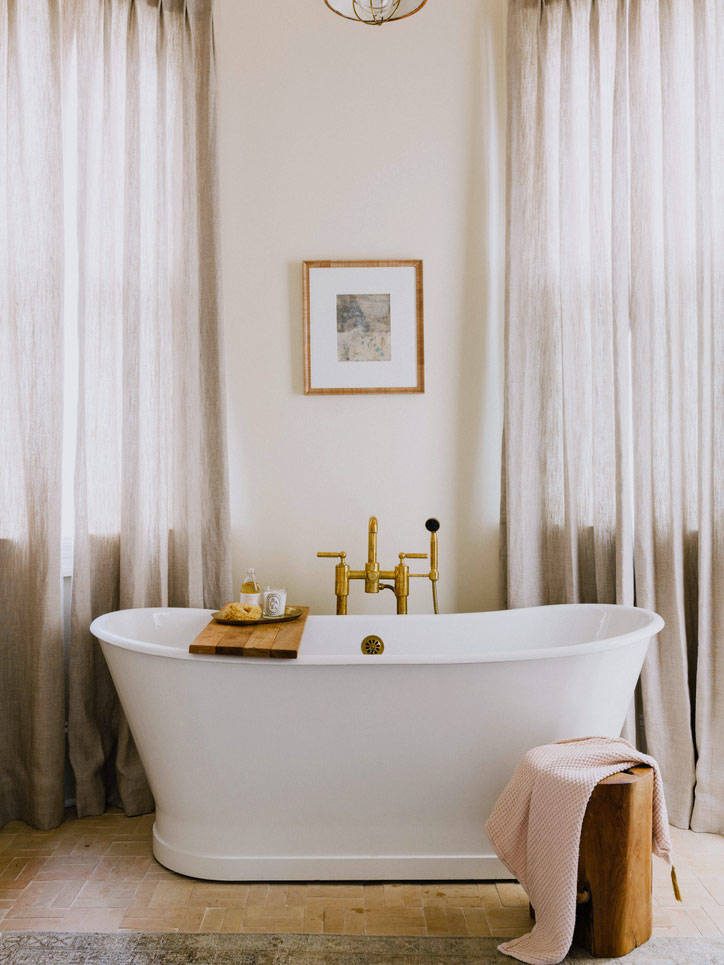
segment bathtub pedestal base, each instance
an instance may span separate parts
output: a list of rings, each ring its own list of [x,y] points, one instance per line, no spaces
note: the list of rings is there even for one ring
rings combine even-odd
[[[494,854],[464,855],[364,856],[220,856],[193,852],[172,846],[160,837],[154,824],[153,835],[153,852],[156,859],[168,869],[187,876],[220,881],[308,881],[379,880],[401,881],[408,880],[511,880],[511,874]]]

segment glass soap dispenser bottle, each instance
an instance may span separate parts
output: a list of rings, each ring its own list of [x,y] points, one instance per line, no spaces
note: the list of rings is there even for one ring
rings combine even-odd
[[[253,605],[259,605],[261,589],[256,579],[255,572],[255,568],[249,568],[247,574],[241,586],[240,601],[242,604]]]

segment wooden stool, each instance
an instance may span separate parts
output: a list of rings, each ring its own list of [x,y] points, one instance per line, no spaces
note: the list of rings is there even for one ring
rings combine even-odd
[[[589,950],[596,957],[621,957],[647,941],[652,935],[652,818],[653,770],[647,766],[637,766],[603,779],[594,789],[585,814],[581,835],[577,890],[580,898],[590,897],[578,904],[573,942]]]
[[[650,939],[652,932],[652,821],[653,770],[647,766],[636,766],[603,779],[594,789],[585,814],[581,834],[578,871],[576,923],[573,942],[589,951],[593,956],[617,958],[626,955]]]

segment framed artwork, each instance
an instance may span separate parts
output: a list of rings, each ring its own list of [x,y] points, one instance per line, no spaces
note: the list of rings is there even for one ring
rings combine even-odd
[[[303,287],[304,303],[304,394],[424,393],[423,288],[422,260],[394,261],[304,261]]]

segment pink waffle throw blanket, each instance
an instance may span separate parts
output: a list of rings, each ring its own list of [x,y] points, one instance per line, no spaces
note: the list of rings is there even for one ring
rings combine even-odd
[[[656,761],[622,739],[586,738],[535,747],[525,755],[496,804],[486,826],[489,837],[499,857],[525,889],[536,912],[536,924],[529,933],[500,945],[498,951],[531,965],[555,965],[564,959],[571,946],[575,924],[577,877],[581,828],[589,799],[597,783],[612,774],[638,764],[650,765],[654,770],[652,851],[671,865],[671,846],[667,813],[660,772]]]

